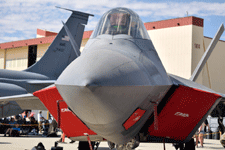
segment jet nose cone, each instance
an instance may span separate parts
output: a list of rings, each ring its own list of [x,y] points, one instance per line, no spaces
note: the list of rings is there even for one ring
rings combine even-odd
[[[147,84],[145,80],[147,76],[142,72],[141,72],[139,67],[132,59],[125,56],[117,52],[104,50],[99,51],[95,50],[97,51],[92,52],[82,55],[70,64],[61,75],[57,80],[56,85],[62,85],[85,86],[94,85],[103,86],[134,85],[143,85]]]
[[[73,111],[87,126],[98,134],[103,136],[111,134],[117,130],[117,132],[122,132],[125,128],[121,125],[127,118],[142,102],[140,99],[142,100],[146,98],[151,88],[142,86],[149,84],[148,78],[147,78],[145,73],[140,69],[138,64],[130,58],[113,51],[101,50],[101,52],[96,50],[79,57],[68,66],[56,82],[56,87],[63,98],[68,105]],[[117,129],[118,123],[120,127]]]
[[[137,65],[132,59],[125,56],[119,53],[112,51],[103,50],[99,51],[96,50],[79,57],[68,66],[65,70],[60,76],[55,84],[59,92],[63,98],[69,106],[79,117],[84,116],[84,120],[92,123],[107,122],[109,118],[104,117],[109,110],[116,111],[123,111],[124,108],[119,106],[114,107],[119,104],[116,104],[114,99],[122,95],[130,94],[130,90],[121,92],[121,87],[127,87],[135,85],[146,85],[148,82],[147,78]],[[97,114],[98,118],[95,117]],[[115,108],[119,107],[119,109]],[[102,109],[100,112],[100,108]]]

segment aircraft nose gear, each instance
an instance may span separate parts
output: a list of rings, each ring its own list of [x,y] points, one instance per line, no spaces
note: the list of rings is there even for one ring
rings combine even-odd
[[[138,147],[140,143],[139,137],[137,134],[131,141],[125,144],[116,145],[116,149],[119,150],[130,150],[134,149]]]
[[[108,145],[110,149],[116,148],[115,147],[115,143],[113,143],[109,141],[108,140]]]

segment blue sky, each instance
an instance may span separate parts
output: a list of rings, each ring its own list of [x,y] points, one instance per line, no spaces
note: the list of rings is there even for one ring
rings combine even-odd
[[[187,11],[189,16],[194,16],[199,17],[204,19],[204,36],[213,37],[218,29],[221,23],[225,22],[225,0],[204,0],[196,0],[194,1],[188,0],[183,1],[181,0],[112,0],[65,0],[61,1],[53,0],[0,0],[0,43],[35,38],[36,36],[36,28],[45,29],[51,31],[57,32],[61,29],[62,25],[61,20],[65,22],[69,16],[70,12],[63,10],[61,10],[54,7],[58,6],[89,13],[96,15],[90,18],[85,30],[93,30],[102,14],[108,10],[115,7],[126,7],[131,9],[138,13],[141,18],[144,22],[150,22],[187,16]],[[225,40],[225,33],[221,36],[221,40]]]

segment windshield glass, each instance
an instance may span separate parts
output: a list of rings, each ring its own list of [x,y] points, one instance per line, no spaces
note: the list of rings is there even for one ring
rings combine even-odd
[[[92,34],[91,38],[94,38],[98,36],[99,35],[108,34],[112,35],[125,34],[132,36],[133,38],[142,39],[150,39],[146,29],[143,23],[137,14],[131,10],[126,8],[114,8],[105,13],[102,17],[97,25],[97,26]]]

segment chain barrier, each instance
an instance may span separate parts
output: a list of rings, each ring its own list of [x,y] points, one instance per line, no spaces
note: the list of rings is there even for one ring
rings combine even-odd
[[[203,136],[216,134],[221,133],[219,132],[211,132],[213,133],[209,133],[203,134]]]
[[[38,126],[38,124],[17,124],[19,123],[12,124],[0,123],[0,125],[7,126]],[[42,123],[45,125],[50,125],[52,123]]]
[[[34,126],[38,126],[40,124],[28,124],[30,123],[26,124],[18,124],[16,123],[14,124],[0,123],[0,125],[5,126],[17,126],[15,127],[24,126],[30,127]],[[216,134],[220,134],[220,132],[211,132],[213,133],[208,133],[202,135],[204,136]],[[51,123],[42,123],[45,125],[51,125]],[[197,135],[199,135],[199,133],[192,136],[195,137]]]
[[[220,138],[221,134],[220,132],[213,132],[211,133],[207,133],[203,134],[202,133],[203,137],[207,138],[208,136],[208,138],[213,139],[217,137],[215,136],[218,135],[218,133]],[[199,136],[199,132],[198,134],[193,135],[193,139],[194,138],[197,136]],[[210,136],[214,136],[215,137],[212,137],[210,138]]]

